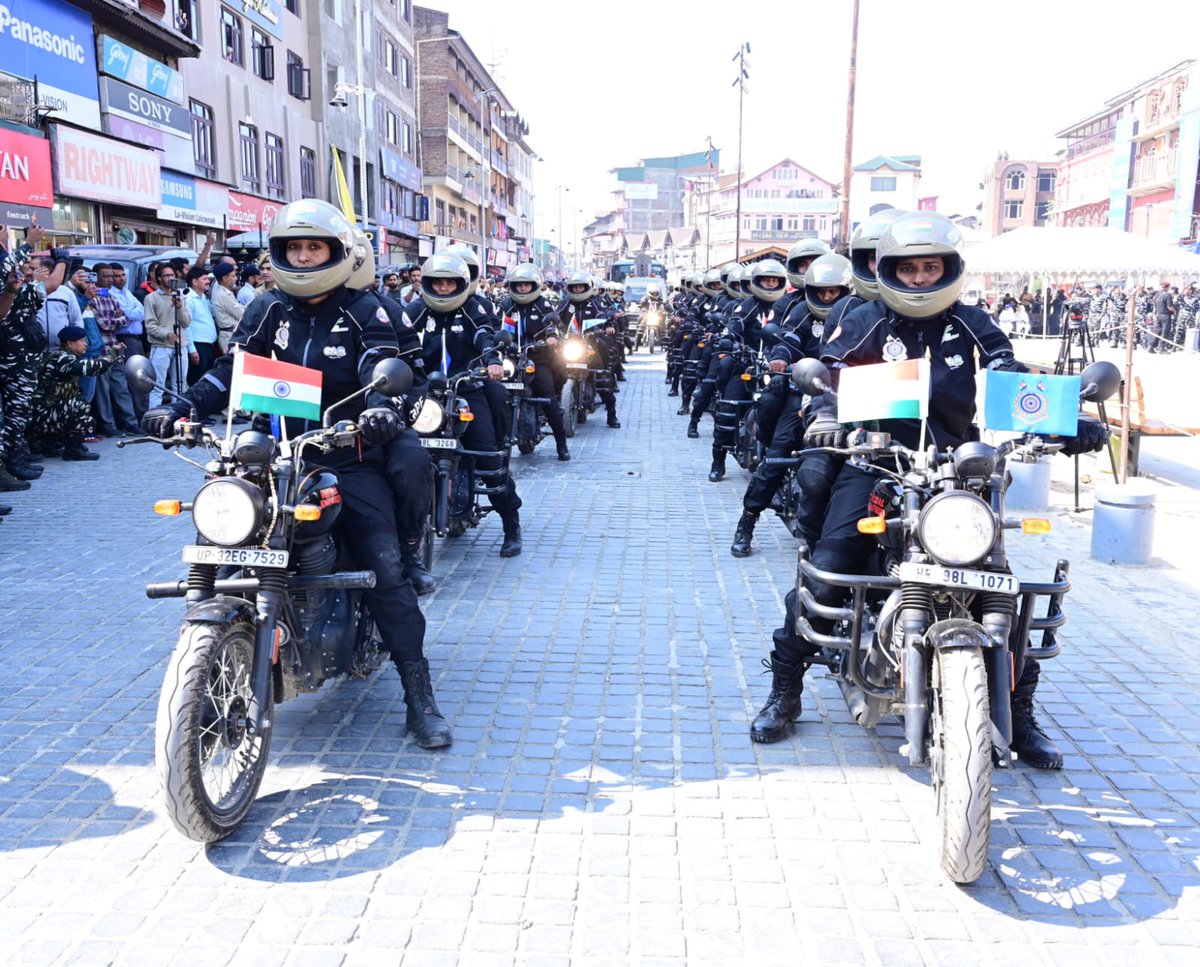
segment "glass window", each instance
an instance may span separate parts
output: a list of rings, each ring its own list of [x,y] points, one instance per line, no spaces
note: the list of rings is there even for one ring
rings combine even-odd
[[[1046,192],[1054,192],[1056,189],[1056,172],[1052,171],[1044,171],[1038,173],[1038,183],[1037,190],[1039,193]]]
[[[227,8],[222,7],[220,15],[222,54],[226,60],[238,66],[244,66],[244,46],[242,20]]]
[[[301,196],[305,198],[313,198],[317,196],[316,175],[316,157],[315,150],[307,147],[300,147],[300,168]]]
[[[190,100],[190,114],[194,160],[197,173],[209,178],[215,178],[217,172],[213,136],[213,125],[214,117],[212,108],[195,100]]]
[[[1043,223],[1049,218],[1051,210],[1052,203],[1048,201],[1041,201],[1036,203],[1035,210],[1035,219],[1037,223]]]
[[[383,56],[385,69],[393,76],[398,76],[399,72],[399,53],[397,47],[390,39],[384,38],[383,45]]]
[[[409,122],[405,121],[402,126],[402,136],[401,147],[405,154],[412,155],[414,150],[413,127]]]
[[[1006,219],[1019,219],[1023,217],[1023,201],[1008,201],[1004,206]]]
[[[287,54],[287,85],[289,95],[302,100],[307,100],[311,98],[311,74],[304,66],[304,61],[298,54],[289,50]]]
[[[265,193],[271,198],[282,199],[285,194],[285,151],[283,139],[277,135],[267,132],[264,137],[265,173]]]
[[[257,127],[239,122],[239,139],[242,170],[241,185],[243,189],[256,193],[261,192],[261,178],[259,162],[259,143]]]
[[[175,27],[179,32],[193,40],[199,41],[199,26],[193,0],[176,0]]]
[[[251,27],[251,39],[252,69],[254,74],[260,78],[269,81],[274,81],[274,48],[270,37],[258,29]]]
[[[299,17],[301,14],[301,0],[285,0],[286,9],[293,14]]]
[[[386,114],[386,137],[389,144],[395,145],[399,145],[399,117],[393,112],[387,109]]]
[[[1022,191],[1025,189],[1026,179],[1025,171],[1021,169],[1014,169],[1007,173],[1005,180],[1006,189],[1012,191]]]
[[[400,77],[403,88],[412,89],[412,67],[411,63],[406,56],[400,55]]]
[[[896,190],[897,184],[897,179],[893,176],[879,176],[871,178],[871,191],[885,192],[891,192]]]

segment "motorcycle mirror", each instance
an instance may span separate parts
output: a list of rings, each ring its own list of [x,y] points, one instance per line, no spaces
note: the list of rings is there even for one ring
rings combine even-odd
[[[513,337],[511,333],[506,330],[502,330],[496,337],[496,344],[501,347],[507,349],[513,344]]]
[[[763,341],[768,344],[773,345],[778,342],[782,334],[781,328],[773,322],[762,327],[761,333]]]
[[[800,391],[810,396],[819,395],[830,390],[830,384],[831,378],[829,369],[817,359],[805,358],[794,364],[791,368],[791,379],[794,386]]]
[[[1121,375],[1117,366],[1110,361],[1097,361],[1086,367],[1080,375],[1081,392],[1080,396],[1081,400],[1092,402],[1107,400],[1117,392],[1121,382]]]
[[[156,374],[147,357],[140,355],[134,355],[127,358],[125,365],[125,371],[127,379],[139,392],[147,393],[154,388]]]
[[[412,370],[404,361],[394,358],[390,358],[379,361],[372,370],[372,385],[385,396],[394,397],[400,396],[412,386],[413,380]]]

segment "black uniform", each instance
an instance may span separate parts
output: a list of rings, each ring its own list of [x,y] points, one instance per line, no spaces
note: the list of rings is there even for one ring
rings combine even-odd
[[[567,299],[557,309],[563,327],[568,334],[582,335],[589,347],[596,350],[596,360],[589,362],[590,366],[601,370],[596,377],[596,390],[606,409],[609,425],[619,425],[616,412],[615,385],[615,367],[620,359],[620,336],[616,334],[610,336],[604,331],[611,322],[597,299],[589,299],[582,302],[574,302]]]
[[[560,452],[567,449],[563,412],[558,398],[566,378],[560,354],[547,347],[530,350],[530,357],[535,367],[530,387],[533,397],[550,399],[549,403],[541,405]],[[545,299],[539,296],[534,302],[522,305],[508,298],[501,308],[504,327],[513,334],[518,350],[527,343],[560,337],[560,318]]]

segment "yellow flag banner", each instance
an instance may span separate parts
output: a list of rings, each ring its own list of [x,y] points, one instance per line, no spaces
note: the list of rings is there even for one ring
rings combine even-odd
[[[357,224],[352,198],[342,166],[339,153],[336,147],[331,145],[332,158],[339,199],[344,214],[352,224]]]

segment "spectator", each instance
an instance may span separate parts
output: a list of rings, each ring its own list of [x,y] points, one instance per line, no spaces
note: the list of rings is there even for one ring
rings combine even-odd
[[[421,281],[422,271],[420,267],[415,266],[410,269],[409,276],[409,284],[402,289],[400,297],[402,304],[407,305],[421,296]]]
[[[258,257],[257,263],[261,274],[259,287],[256,292],[261,295],[265,292],[270,291],[275,288],[272,265],[269,252],[265,252]]]
[[[186,302],[191,321],[190,329],[188,383],[193,385],[211,368],[218,354],[219,334],[212,306],[209,299],[211,280],[208,271],[197,265],[187,273],[186,280],[189,286]]]
[[[104,346],[104,341],[90,303],[89,293],[95,286],[95,273],[85,268],[79,268],[72,275],[68,286],[72,291],[79,305],[81,314],[81,323],[85,331],[88,343],[85,358],[96,359],[101,356]],[[95,397],[96,380],[94,375],[85,374],[78,380],[82,397],[90,406]],[[94,442],[94,437],[88,442]]]
[[[147,265],[147,277],[142,283],[138,285],[134,293],[140,302],[144,302],[146,296],[155,291],[155,280],[157,277],[158,267],[164,263],[153,261]]]
[[[210,293],[213,314],[218,334],[219,354],[227,352],[230,338],[240,322],[245,308],[234,293],[237,280],[237,273],[235,267],[228,263],[218,264],[214,271],[215,284]]]
[[[156,381],[167,389],[174,399],[183,393],[182,355],[185,333],[191,323],[188,307],[183,303],[182,292],[177,289],[174,268],[168,263],[162,263],[158,267],[155,279],[158,287],[144,301],[146,334],[151,347],[150,360],[156,375]],[[161,406],[164,391],[156,387],[150,391],[148,403],[150,408]]]
[[[50,291],[49,286],[46,301],[38,315],[39,323],[45,332],[48,346],[57,346],[59,333],[64,327],[70,325],[82,327],[82,314],[72,285],[63,284]]]
[[[383,294],[391,298],[395,301],[399,301],[401,288],[401,276],[394,268],[390,268],[382,274],[383,286]]]
[[[111,369],[96,376],[96,392],[94,401],[100,433],[111,436],[123,433],[139,433],[140,431],[123,365],[114,365]],[[113,274],[111,266],[106,263],[97,263],[95,267],[97,284],[89,286],[89,302],[104,343],[103,353],[116,364],[124,362],[126,347],[119,334],[130,322],[111,293]]]
[[[261,280],[261,274],[257,264],[252,262],[245,264],[242,268],[240,276],[241,285],[237,294],[237,300],[243,307],[249,304],[258,294],[257,289]]]
[[[126,268],[120,263],[110,263],[112,274],[112,283],[109,287],[110,293],[125,314],[127,325],[117,336],[125,348],[125,358],[135,355],[147,355],[148,351],[144,337],[144,323],[145,311],[142,303],[127,287]],[[148,398],[147,394],[133,386],[129,387],[135,415],[138,421],[146,410]]]
[[[84,443],[94,427],[90,408],[82,398],[78,380],[88,376],[94,377],[107,371],[113,363],[109,357],[86,359],[87,337],[83,327],[67,326],[59,332],[59,347],[45,355],[40,368],[38,387],[32,402],[30,423],[31,435],[36,438],[39,452],[50,455],[61,455],[64,460],[89,461],[99,459],[99,455],[88,450]]]

